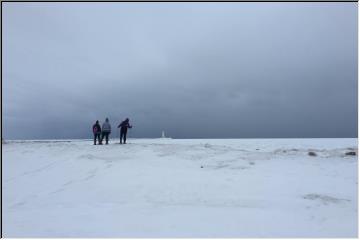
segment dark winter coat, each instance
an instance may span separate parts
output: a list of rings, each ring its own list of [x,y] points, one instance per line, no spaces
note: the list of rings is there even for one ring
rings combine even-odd
[[[118,128],[121,128],[121,131],[127,131],[128,128],[132,128],[132,126],[130,125],[128,120],[124,120],[123,122],[119,124]]]
[[[96,134],[100,134],[101,132],[101,128],[99,123],[95,123],[93,126],[93,133]]]

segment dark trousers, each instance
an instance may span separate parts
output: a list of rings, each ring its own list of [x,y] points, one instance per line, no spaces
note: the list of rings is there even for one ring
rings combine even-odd
[[[106,142],[106,144],[108,144],[109,136],[110,132],[102,132],[102,136],[101,140],[102,142],[105,136]]]
[[[121,129],[120,134],[120,143],[122,143],[122,138],[123,140],[124,145],[126,142],[127,129]]]
[[[99,144],[101,144],[100,133],[94,133],[94,145],[96,145],[96,139],[98,139]]]

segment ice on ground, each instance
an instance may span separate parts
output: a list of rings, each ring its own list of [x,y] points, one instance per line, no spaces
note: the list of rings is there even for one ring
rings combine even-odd
[[[356,237],[358,224],[357,191],[357,156],[347,156],[346,152],[357,151],[357,139],[210,139],[186,140],[164,139],[129,139],[126,145],[117,144],[112,140],[110,145],[94,146],[91,141],[70,140],[62,141],[9,141],[3,145],[3,236],[8,237]],[[316,153],[316,156],[308,156],[309,151]]]

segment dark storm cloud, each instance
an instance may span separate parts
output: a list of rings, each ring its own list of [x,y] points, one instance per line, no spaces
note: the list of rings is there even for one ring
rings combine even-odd
[[[5,138],[76,138],[91,137],[91,126],[96,119],[102,121],[108,116],[113,126],[125,117],[130,117],[135,127],[132,131],[133,137],[158,137],[163,129],[174,138],[277,137],[357,137],[357,3],[14,3],[3,3],[3,129]]]

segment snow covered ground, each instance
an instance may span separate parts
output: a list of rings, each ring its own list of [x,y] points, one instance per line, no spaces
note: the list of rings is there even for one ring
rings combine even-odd
[[[357,150],[357,139],[210,139],[186,140],[164,139],[129,139],[129,144],[121,145],[112,141],[110,145],[93,146],[91,141],[72,140],[66,141],[12,141],[3,145],[3,236],[8,237],[357,237],[357,189],[357,156],[346,156],[345,152]],[[315,152],[318,156],[308,156],[309,151]]]

